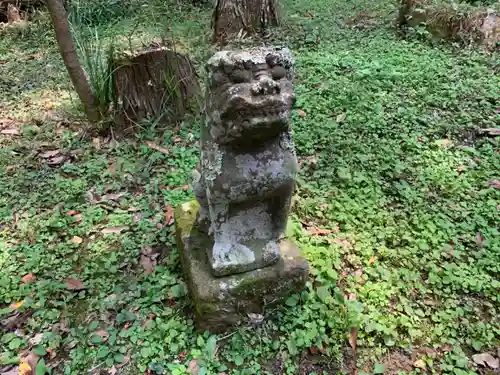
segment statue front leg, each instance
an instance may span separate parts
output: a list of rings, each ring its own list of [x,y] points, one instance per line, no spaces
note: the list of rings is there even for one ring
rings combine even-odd
[[[212,248],[207,250],[207,255],[213,271],[214,275],[221,276],[241,272],[239,268],[244,267],[245,264],[250,264],[255,261],[255,255],[249,248],[239,243],[237,234],[234,227],[231,223],[229,215],[229,204],[225,202],[221,203],[209,202],[211,224],[209,233],[213,236],[214,244]]]
[[[208,250],[208,256],[214,275],[221,276],[244,272],[274,264],[279,258],[277,240],[273,238],[272,224],[272,217],[269,213],[270,201],[266,200],[259,202],[250,200],[245,202],[218,204],[210,204],[211,230],[214,241],[213,247]]]

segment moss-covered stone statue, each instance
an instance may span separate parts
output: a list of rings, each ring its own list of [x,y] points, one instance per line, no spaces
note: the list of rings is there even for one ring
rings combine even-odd
[[[291,111],[295,99],[292,88],[293,59],[289,50],[269,47],[237,51],[220,51],[208,61],[209,80],[206,95],[206,119],[202,128],[200,167],[194,174],[193,186],[198,202],[182,205],[176,212],[177,234],[189,287],[199,318],[208,329],[217,330],[240,321],[241,313],[261,313],[265,304],[278,301],[303,287],[307,273],[307,262],[301,257],[297,248],[283,238],[297,171],[297,162],[290,130]]]

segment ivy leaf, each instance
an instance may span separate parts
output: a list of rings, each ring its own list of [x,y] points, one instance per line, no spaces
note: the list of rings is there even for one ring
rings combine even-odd
[[[44,359],[42,358],[38,363],[36,367],[35,374],[36,375],[42,375],[49,374],[50,372],[48,368],[46,366]]]
[[[182,284],[175,284],[177,285],[172,286],[170,290],[171,294],[174,298],[178,298],[183,296],[187,294],[186,293],[185,286]]]
[[[235,355],[237,356],[233,357],[233,360],[236,365],[239,366],[243,365],[244,361],[243,357],[240,355]]]
[[[37,355],[41,357],[45,356],[47,353],[47,351],[45,347],[41,345],[37,345],[33,350],[33,352]]]
[[[217,341],[216,336],[212,335],[207,341],[206,347],[206,351],[209,358],[213,358],[214,357],[217,350]]]
[[[327,286],[321,286],[317,288],[316,292],[321,301],[325,302],[326,298],[330,296],[330,288]]]
[[[293,307],[297,305],[299,300],[297,295],[293,294],[295,295],[290,296],[285,302],[287,306]]]
[[[385,371],[385,366],[383,364],[377,363],[376,363],[373,370],[374,374],[383,374]]]

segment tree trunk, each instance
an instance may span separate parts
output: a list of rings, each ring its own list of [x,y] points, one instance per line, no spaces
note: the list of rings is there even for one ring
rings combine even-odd
[[[100,114],[97,107],[95,98],[92,92],[83,69],[80,63],[72,37],[69,28],[69,24],[66,11],[63,4],[62,0],[47,0],[47,6],[52,20],[59,49],[71,80],[80,99],[84,106],[84,110],[89,121],[94,123],[100,121]]]
[[[213,15],[213,27],[214,31],[213,38],[215,42],[223,42],[229,39],[230,36],[244,32],[248,35],[261,33],[271,26],[279,25],[278,4],[277,0],[217,0]]]

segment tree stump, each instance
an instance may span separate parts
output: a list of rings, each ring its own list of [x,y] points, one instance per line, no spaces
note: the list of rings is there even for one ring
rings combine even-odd
[[[213,38],[215,42],[224,42],[230,37],[244,32],[249,35],[261,33],[271,26],[275,26],[279,25],[279,21],[278,4],[277,0],[217,0],[213,15]]]
[[[431,0],[401,0],[397,23],[401,28],[412,27],[424,27],[434,37],[438,39],[451,40],[466,44],[478,43],[484,46],[486,50],[498,50],[500,46],[500,16],[495,10],[484,7],[477,7],[469,6],[468,8],[458,9],[451,3],[444,3]]]
[[[27,12],[35,8],[40,8],[46,5],[46,0],[0,0],[0,22],[5,22],[9,21],[9,13],[11,13],[9,10],[10,7],[14,6],[18,11]]]
[[[192,100],[199,95],[199,87],[196,72],[190,59],[182,54],[163,47],[157,47],[115,59],[111,65],[116,93],[117,106],[129,121],[135,122],[148,117],[157,119],[161,118],[162,121],[178,121],[182,119],[187,111]]]

